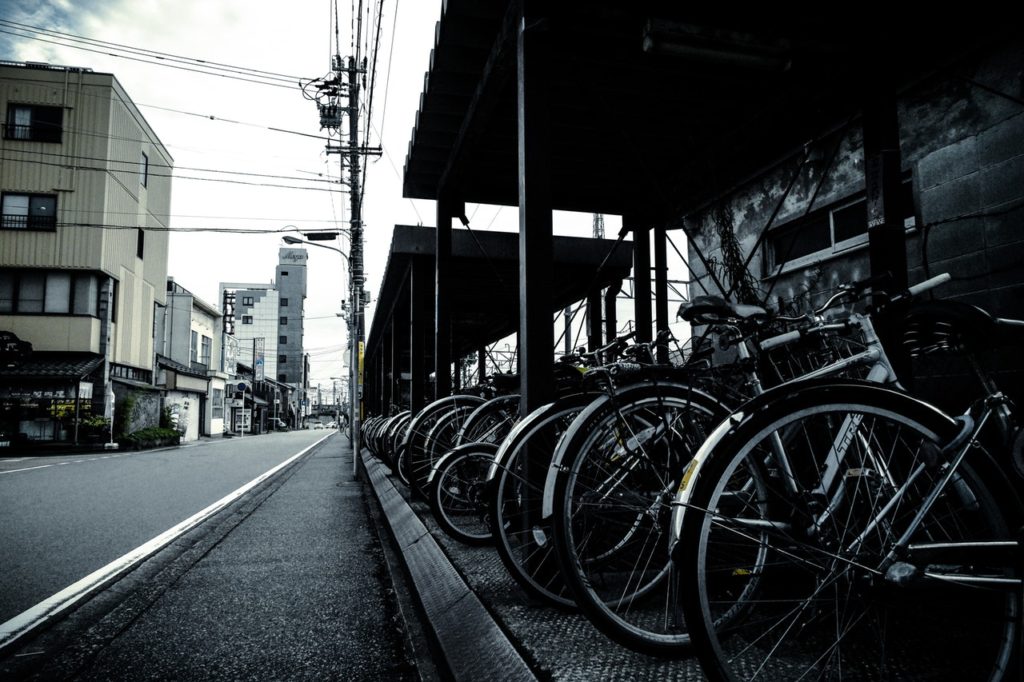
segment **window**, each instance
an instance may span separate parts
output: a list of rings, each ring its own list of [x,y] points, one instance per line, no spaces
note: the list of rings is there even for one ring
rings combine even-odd
[[[224,389],[211,389],[211,418],[216,419],[223,419],[224,401]]]
[[[15,275],[11,272],[0,272],[0,313],[6,313],[13,312],[15,308]]]
[[[243,297],[242,305],[245,306],[253,306],[254,304],[254,298],[250,296],[245,296],[247,297]]]
[[[288,318],[283,316],[279,318],[279,324],[282,325],[287,325],[288,323]]]
[[[288,342],[288,337],[283,335],[279,337],[279,344],[287,344]]]
[[[34,194],[11,194],[3,194],[2,201],[2,218],[0,218],[0,229],[11,230],[40,230],[53,231],[56,227],[56,195]]]
[[[72,312],[75,314],[97,316],[99,290],[96,275],[76,275],[74,281]]]
[[[279,355],[279,358],[278,363],[281,364],[287,364],[287,355]]]
[[[70,312],[71,298],[71,273],[49,273],[46,278],[44,305],[44,313],[61,313],[66,314]]]
[[[278,374],[278,381],[284,383],[288,383],[287,374]]]
[[[48,106],[17,104],[12,104],[8,107],[6,123],[4,125],[4,138],[11,140],[60,143],[62,139],[62,126],[63,108],[55,106]]]
[[[245,325],[249,325],[253,324],[253,320],[252,316],[247,315],[243,315],[242,318],[242,324]]]
[[[280,304],[283,308],[284,307],[288,306],[288,298],[281,298],[280,300]]]
[[[45,285],[45,274],[40,272],[26,272],[21,274],[19,284],[17,307],[17,312],[38,313],[43,312]]]
[[[772,274],[810,265],[868,243],[866,199],[862,196],[814,212],[805,217],[774,229],[769,236],[766,251],[767,271]],[[915,224],[915,219],[912,186],[908,178],[902,184],[901,206],[905,229],[911,229]]]
[[[190,361],[194,363],[198,361],[198,332],[195,330],[191,330],[190,351]]]
[[[211,358],[211,350],[212,338],[204,335],[201,338],[201,349],[199,362],[203,364],[209,365]]]
[[[146,187],[148,186],[148,170],[149,160],[147,154],[144,152],[140,152],[139,178],[141,186]]]
[[[282,270],[280,274],[282,275],[280,276],[288,276],[290,272]]]
[[[137,258],[144,258],[144,254],[145,232],[141,228],[137,230]]]

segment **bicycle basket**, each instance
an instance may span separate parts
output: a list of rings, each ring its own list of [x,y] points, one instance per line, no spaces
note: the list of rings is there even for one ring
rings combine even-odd
[[[762,381],[766,388],[799,378],[809,373],[862,352],[868,346],[857,332],[843,333],[830,331],[805,335],[795,342],[775,348],[761,354],[759,366]],[[859,364],[830,376],[864,379],[871,366],[864,364]],[[775,333],[795,330],[801,327],[797,324],[791,324]]]

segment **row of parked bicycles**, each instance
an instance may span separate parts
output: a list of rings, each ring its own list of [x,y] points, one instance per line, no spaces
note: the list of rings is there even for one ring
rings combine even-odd
[[[579,610],[612,639],[637,651],[664,657],[696,655],[709,679],[963,679],[1010,679],[1020,673],[1022,581],[1020,461],[1024,440],[1010,400],[976,361],[981,396],[955,417],[905,391],[874,329],[879,315],[905,320],[903,342],[910,354],[958,353],[971,358],[982,349],[1024,341],[1024,322],[999,318],[957,301],[920,301],[924,294],[950,278],[945,274],[866,306],[874,280],[848,284],[811,314],[790,318],[709,296],[684,304],[679,313],[704,333],[678,365],[655,364],[653,347],[670,341],[664,333],[652,344],[634,344],[627,335],[596,351],[566,357],[554,365],[558,399],[522,415],[515,377],[496,374],[479,392],[445,397],[420,410],[367,419],[363,442],[417,495],[427,500],[440,528],[462,543],[494,545],[510,573],[530,597],[554,607]]]

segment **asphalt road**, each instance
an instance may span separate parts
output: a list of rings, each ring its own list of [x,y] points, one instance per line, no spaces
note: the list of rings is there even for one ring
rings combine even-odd
[[[6,621],[181,522],[334,431],[310,430],[204,442],[188,446],[150,452],[108,453],[38,458],[6,458],[0,462],[0,622]]]

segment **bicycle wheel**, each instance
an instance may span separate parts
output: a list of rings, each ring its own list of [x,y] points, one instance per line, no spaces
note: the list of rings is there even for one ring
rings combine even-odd
[[[439,420],[450,411],[457,408],[471,409],[485,402],[481,397],[468,395],[453,395],[438,400],[423,408],[410,423],[407,429],[405,455],[405,471],[413,491],[426,496],[426,491],[424,486],[434,461],[432,452],[427,452],[431,442],[430,434]],[[450,446],[444,450],[436,452],[436,458],[445,453]]]
[[[429,501],[435,519],[443,531],[451,537],[467,545],[487,545],[492,539],[488,516],[488,508],[486,490],[486,474],[494,460],[497,447],[487,443],[467,443],[454,448],[436,463],[428,480]]]
[[[477,407],[465,420],[457,438],[457,443],[491,443],[498,446],[519,419],[520,396],[515,394],[496,397]]]
[[[689,386],[676,383],[645,382],[619,390],[592,403],[576,419],[560,441],[551,469],[556,470],[552,500],[555,545],[563,575],[578,605],[600,630],[624,646],[652,655],[673,656],[687,653],[689,639],[675,596],[677,584],[668,553],[670,507],[684,469],[713,426],[727,413],[724,407],[713,398]]]
[[[842,679],[1002,679],[1014,663],[1020,613],[1020,564],[1016,543],[1009,542],[1007,517],[978,471],[988,466],[986,453],[974,447],[955,469],[942,446],[956,439],[959,424],[925,404],[879,386],[845,383],[773,391],[743,408],[744,418],[735,418],[700,454],[678,499],[679,539],[673,553],[680,572],[683,609],[703,670],[709,678],[733,680]]]
[[[492,493],[489,498],[491,529],[499,555],[511,575],[530,596],[548,604],[565,608],[574,608],[575,604],[561,576],[557,563],[550,520],[542,517],[542,501],[545,481],[559,439],[574,419],[597,395],[581,394],[560,399],[536,409],[514,427],[497,452],[489,476]]]

